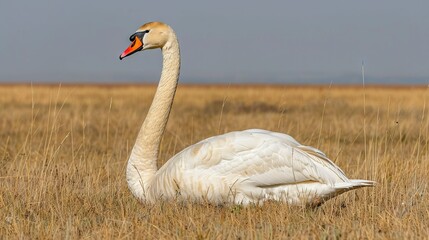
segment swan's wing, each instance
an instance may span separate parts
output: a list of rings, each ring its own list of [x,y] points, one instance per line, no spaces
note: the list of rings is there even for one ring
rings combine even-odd
[[[317,157],[315,158],[323,159],[325,163],[330,165],[330,167],[332,167],[336,169],[338,171],[345,175],[345,174],[342,169],[341,169],[334,163],[321,151],[313,147],[301,145],[296,147],[299,148],[299,149],[311,155]]]
[[[232,181],[238,181],[255,186],[262,187],[280,185],[287,185],[311,181],[332,184],[349,180],[340,169],[320,151],[314,148],[301,145],[294,139],[288,135],[262,130],[253,129],[239,132],[233,132],[218,136],[209,138],[187,148],[176,156],[178,163],[185,174],[203,173],[207,176],[217,175]]]
[[[281,147],[285,147],[285,145],[292,147],[294,152],[297,153],[300,159],[304,164],[310,162],[319,165],[315,167],[318,168],[322,167],[329,172],[331,176],[335,175],[343,181],[347,181],[349,179],[345,175],[345,173],[320,150],[313,147],[309,146],[302,145],[298,142],[292,137],[286,134],[268,131],[264,130],[253,129],[247,131],[254,133],[256,132],[261,134],[265,134],[269,136],[273,136],[279,141],[283,143]],[[287,158],[287,154],[283,158]]]

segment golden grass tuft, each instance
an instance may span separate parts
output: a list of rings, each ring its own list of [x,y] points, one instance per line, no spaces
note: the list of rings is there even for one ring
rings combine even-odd
[[[295,239],[310,238],[389,239],[424,238],[429,235],[428,221],[429,211],[428,191],[429,175],[428,143],[429,119],[426,105],[429,95],[427,88],[410,87],[394,88],[368,87],[364,90],[359,87],[240,86],[180,86],[162,145],[159,164],[163,163],[183,148],[207,137],[234,130],[261,128],[288,133],[304,144],[320,148],[352,178],[372,179],[379,183],[375,188],[361,189],[344,194],[315,209],[308,209],[271,202],[261,207],[225,207],[161,202],[153,206],[142,205],[133,198],[127,188],[124,168],[139,128],[145,116],[155,90],[155,86],[0,86],[0,197],[0,236],[7,238],[41,239],[50,238],[67,238],[208,239]],[[363,100],[364,92],[366,96],[365,106]]]

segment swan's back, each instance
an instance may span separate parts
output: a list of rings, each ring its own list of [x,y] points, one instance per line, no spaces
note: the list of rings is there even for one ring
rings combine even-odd
[[[241,204],[260,203],[266,200],[277,200],[293,204],[317,201],[321,202],[349,189],[366,186],[372,186],[373,182],[369,181],[349,180],[341,169],[330,160],[320,151],[314,148],[301,145],[289,135],[258,129],[253,129],[244,131],[232,132],[206,139],[183,150],[167,162],[157,173],[149,190],[150,199],[154,201],[161,197],[167,199],[177,197],[199,201],[205,201],[219,203],[232,202]]]

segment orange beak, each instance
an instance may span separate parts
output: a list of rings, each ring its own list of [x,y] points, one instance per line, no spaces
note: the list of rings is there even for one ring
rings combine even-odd
[[[133,42],[131,44],[119,57],[120,61],[121,60],[126,57],[131,55],[136,52],[142,50],[143,46],[143,44],[139,37],[135,37]]]

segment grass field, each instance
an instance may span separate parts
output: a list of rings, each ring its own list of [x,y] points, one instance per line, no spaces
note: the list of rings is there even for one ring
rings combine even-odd
[[[429,167],[428,151],[429,131],[428,109],[429,91],[426,87],[363,87],[237,86],[179,86],[176,99],[162,144],[159,165],[187,146],[207,137],[234,130],[261,128],[290,134],[303,144],[318,147],[343,169],[349,177],[375,180],[379,184],[374,188],[361,189],[344,194],[315,209],[308,209],[269,202],[262,207],[225,207],[161,202],[153,206],[146,206],[136,201],[128,190],[125,179],[125,167],[128,156],[155,91],[155,86],[42,86],[13,85],[0,87],[0,238],[43,239],[47,238],[62,239],[119,239],[126,238],[149,239],[270,239],[274,238],[306,239],[390,239],[427,238],[429,234],[429,203],[428,199]]]

